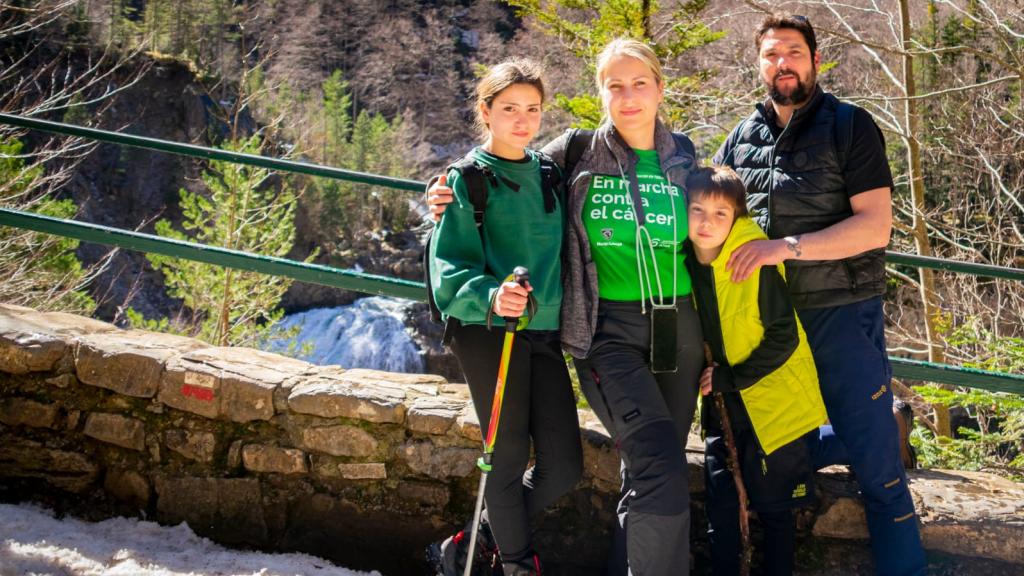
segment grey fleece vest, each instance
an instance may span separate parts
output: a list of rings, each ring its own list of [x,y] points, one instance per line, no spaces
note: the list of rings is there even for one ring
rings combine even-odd
[[[770,123],[775,122],[762,105],[736,129],[742,130],[735,142],[730,163],[747,185],[748,207],[752,217],[772,239],[818,231],[852,216],[852,210],[846,190],[836,144],[836,113],[839,101],[818,88],[808,104],[795,112],[788,126],[776,137]],[[827,261],[790,260],[786,262],[787,279],[796,308],[813,308],[853,303],[882,294],[885,288],[884,249],[875,249],[846,259]]]

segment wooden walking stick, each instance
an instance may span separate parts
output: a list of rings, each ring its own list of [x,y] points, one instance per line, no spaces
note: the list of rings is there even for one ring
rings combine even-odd
[[[722,393],[718,392],[712,392],[713,400],[724,431],[726,445],[728,452],[728,467],[731,472],[737,490],[739,505],[739,518],[742,550],[740,566],[740,576],[749,576],[752,553],[749,525],[749,515],[747,507],[747,493],[743,482],[735,439],[725,405]],[[705,357],[708,367],[714,366],[712,355],[709,345],[705,341],[704,346]]]

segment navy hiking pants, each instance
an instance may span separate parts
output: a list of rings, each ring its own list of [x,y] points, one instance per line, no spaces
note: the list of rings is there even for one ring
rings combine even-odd
[[[835,436],[822,435],[820,442],[840,441],[842,446],[811,445],[812,458],[819,464],[835,462],[844,449],[860,486],[864,502],[876,572],[881,575],[902,576],[924,574],[926,563],[915,512],[899,452],[897,426],[892,413],[891,368],[886,355],[881,297],[876,297],[861,302],[833,307],[799,310],[798,315],[807,335],[817,368],[822,395]]]

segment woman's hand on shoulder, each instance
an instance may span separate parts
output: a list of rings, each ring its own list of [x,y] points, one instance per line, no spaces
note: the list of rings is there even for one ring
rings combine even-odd
[[[446,184],[446,175],[442,175],[428,188],[426,201],[433,219],[436,222],[440,221],[442,215],[447,208],[447,205],[453,201],[453,190]]]

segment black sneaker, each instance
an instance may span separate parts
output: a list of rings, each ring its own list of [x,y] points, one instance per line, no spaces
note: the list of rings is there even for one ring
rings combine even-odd
[[[530,556],[515,562],[502,562],[503,576],[542,576],[541,564],[539,558],[535,553]]]
[[[466,564],[466,558],[471,531],[471,524],[442,542],[429,544],[426,551],[427,562],[438,576],[463,576]],[[474,560],[471,574],[475,576],[487,576],[492,575],[498,554],[497,548],[487,522],[482,522],[477,537],[477,544],[474,550]]]
[[[897,424],[901,460],[905,469],[909,470],[917,468],[916,452],[909,440],[909,434],[913,427],[913,412],[911,406],[900,399],[894,396],[892,411]]]

